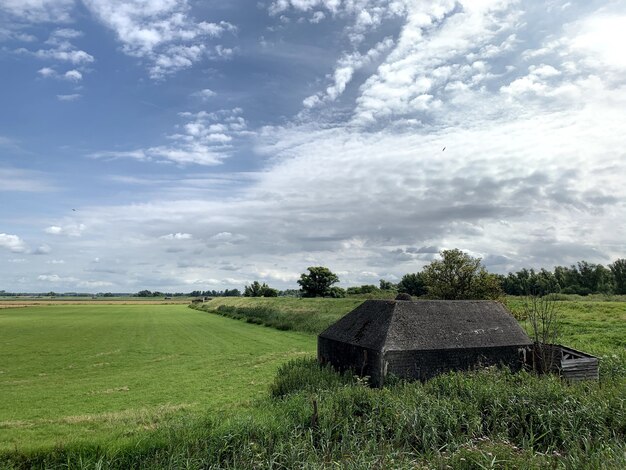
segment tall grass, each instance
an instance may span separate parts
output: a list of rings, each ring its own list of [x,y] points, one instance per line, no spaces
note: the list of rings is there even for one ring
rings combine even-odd
[[[281,368],[271,388],[271,395],[257,402],[251,412],[221,419],[214,417],[188,422],[182,421],[132,446],[109,451],[93,447],[66,448],[47,453],[28,455],[4,455],[4,464],[10,468],[155,468],[372,468],[489,468],[626,468],[626,398],[623,378],[618,381],[569,385],[549,376],[539,377],[524,373],[513,374],[506,370],[491,369],[469,373],[449,373],[422,384],[400,382],[382,389],[372,389],[353,377],[319,367],[314,359],[293,361]],[[318,411],[314,418],[313,401]]]
[[[220,305],[215,308],[203,306],[191,306],[189,307],[201,310],[213,312],[226,317],[275,328],[282,331],[290,330],[316,334],[322,331],[336,321],[337,317],[306,312],[296,311],[282,310],[276,307],[265,305],[239,306],[227,305]]]

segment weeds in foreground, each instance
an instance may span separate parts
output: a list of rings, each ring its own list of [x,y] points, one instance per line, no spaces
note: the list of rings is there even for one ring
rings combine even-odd
[[[490,369],[469,373],[450,373],[423,383],[397,381],[393,386],[377,389],[366,387],[349,374],[338,374],[326,367],[319,367],[313,358],[290,361],[281,368],[270,390],[271,396],[257,402],[250,413],[208,418],[191,422],[182,420],[131,446],[111,450],[94,447],[70,447],[32,454],[6,453],[0,460],[8,468],[328,468],[340,466],[344,468],[529,468],[624,468],[626,464],[626,382],[624,376],[608,381],[570,385],[550,376],[539,377],[525,373],[514,374],[506,370]]]

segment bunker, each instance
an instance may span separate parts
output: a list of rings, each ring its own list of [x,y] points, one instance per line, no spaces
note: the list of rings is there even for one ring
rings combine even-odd
[[[361,376],[369,376],[372,385],[381,386],[389,374],[408,379],[425,380],[450,370],[465,370],[494,365],[508,366],[514,371],[520,370],[532,346],[532,342],[515,319],[502,304],[494,301],[446,301],[440,300],[406,301],[368,300],[322,332],[318,337],[318,361],[323,364],[329,363],[339,370],[351,369]]]

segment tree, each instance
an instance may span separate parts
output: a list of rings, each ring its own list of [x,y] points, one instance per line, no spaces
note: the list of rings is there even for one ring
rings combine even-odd
[[[326,297],[331,295],[331,288],[333,284],[339,282],[339,278],[326,267],[319,266],[307,268],[309,274],[303,273],[298,281],[297,281],[301,288],[303,297]]]
[[[396,285],[389,281],[382,279],[380,279],[379,282],[379,289],[382,290],[394,290],[398,287]]]
[[[423,272],[406,274],[402,278],[397,287],[399,293],[405,293],[414,296],[422,296],[427,294],[426,282]]]
[[[614,290],[616,294],[626,294],[626,259],[618,259],[608,266],[613,276],[614,286]]]
[[[266,283],[261,284],[257,281],[254,281],[250,286],[246,285],[244,291],[244,297],[278,297],[278,291],[269,287]]]
[[[533,365],[535,369],[542,373],[546,373],[552,370],[555,358],[552,346],[558,342],[560,331],[560,317],[555,298],[553,294],[541,296],[531,294],[525,297],[522,304],[523,314],[529,324],[530,334],[534,342],[533,361]]]
[[[472,257],[458,249],[440,251],[441,260],[435,260],[424,268],[423,274],[429,298],[453,300],[458,299],[497,299],[503,294],[498,277],[488,273],[481,263],[481,259]]]
[[[138,297],[148,297],[152,296],[152,292],[148,290],[141,290],[143,291],[139,291],[137,294]]]
[[[258,281],[254,281],[250,286],[246,285],[244,288],[244,296],[247,297],[261,297],[262,295],[262,286]]]

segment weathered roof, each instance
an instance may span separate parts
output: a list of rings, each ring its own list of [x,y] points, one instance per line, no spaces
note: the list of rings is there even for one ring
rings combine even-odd
[[[494,301],[450,301],[436,300],[402,301],[368,300],[321,333],[320,337],[381,351],[406,350],[428,350],[530,345],[531,341],[515,319],[502,304]]]

